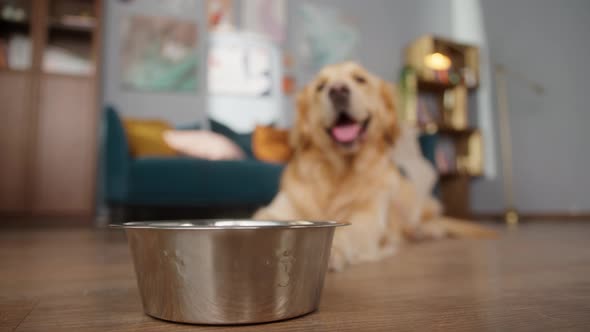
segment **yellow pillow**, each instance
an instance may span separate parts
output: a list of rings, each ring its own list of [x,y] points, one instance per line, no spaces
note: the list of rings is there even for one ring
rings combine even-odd
[[[274,163],[285,163],[290,159],[292,152],[291,148],[289,145],[289,130],[278,129],[270,126],[263,126],[257,125],[253,134],[253,151],[256,158],[263,161]]]
[[[172,128],[167,122],[159,120],[124,119],[123,122],[132,155],[135,157],[158,156],[176,156],[177,152],[165,143],[163,135],[165,131],[172,129]]]

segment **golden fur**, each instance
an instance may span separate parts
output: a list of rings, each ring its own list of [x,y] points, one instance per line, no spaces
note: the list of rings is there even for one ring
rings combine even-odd
[[[402,176],[391,159],[391,151],[398,133],[395,111],[395,95],[393,86],[368,72],[356,63],[348,62],[324,68],[311,83],[300,92],[297,99],[297,118],[290,137],[293,155],[284,172],[279,192],[270,205],[258,211],[253,218],[280,220],[333,220],[351,222],[350,226],[336,229],[329,266],[333,270],[339,270],[349,264],[380,259],[393,253],[403,239],[437,238],[447,235],[487,235],[486,231],[469,225],[458,223],[442,217],[438,202],[433,199],[423,202],[418,199],[413,185]],[[346,108],[348,115],[358,121],[367,120],[366,128],[362,137],[350,144],[342,145],[334,141],[327,130],[336,120],[338,113],[327,92],[329,87],[346,85],[351,93]]]

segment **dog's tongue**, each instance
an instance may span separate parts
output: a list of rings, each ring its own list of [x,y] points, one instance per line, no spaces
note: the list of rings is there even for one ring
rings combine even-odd
[[[345,143],[354,141],[359,135],[361,131],[361,125],[354,123],[348,124],[338,125],[332,128],[331,132],[333,136],[338,142]]]

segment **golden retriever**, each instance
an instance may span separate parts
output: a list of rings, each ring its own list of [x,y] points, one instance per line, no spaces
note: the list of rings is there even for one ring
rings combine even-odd
[[[347,62],[326,67],[298,94],[296,122],[290,134],[293,155],[282,176],[280,191],[270,204],[257,212],[253,218],[280,220],[333,220],[351,222],[350,226],[336,229],[329,265],[331,270],[340,270],[349,264],[380,259],[393,253],[398,245],[405,239],[439,238],[448,235],[485,235],[490,233],[476,226],[443,218],[437,201],[430,197],[427,201],[417,199],[413,184],[403,177],[391,159],[391,151],[398,135],[398,128],[396,120],[394,87],[353,62]]]

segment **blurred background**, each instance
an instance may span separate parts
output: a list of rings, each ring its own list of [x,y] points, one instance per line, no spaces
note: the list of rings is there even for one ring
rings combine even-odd
[[[398,117],[404,125],[414,128],[421,153],[437,172],[437,180],[432,189],[444,204],[447,214],[460,217],[515,220],[519,218],[586,218],[590,217],[588,131],[590,114],[587,103],[590,49],[586,34],[590,29],[590,1],[520,0],[516,1],[440,0],[389,1],[385,0],[165,0],[0,0],[0,215],[11,220],[84,223],[104,223],[133,219],[246,216],[271,200],[277,190],[281,171],[290,153],[286,138],[294,117],[293,95],[324,65],[354,59],[382,78],[397,84],[399,95]]]

